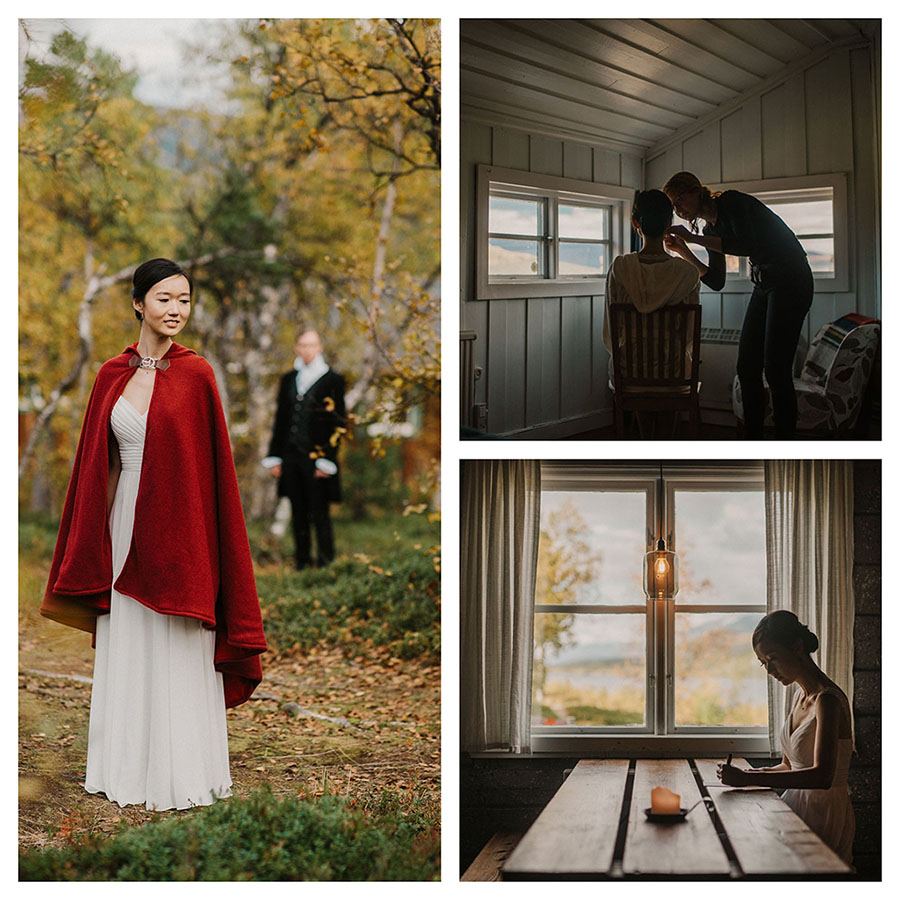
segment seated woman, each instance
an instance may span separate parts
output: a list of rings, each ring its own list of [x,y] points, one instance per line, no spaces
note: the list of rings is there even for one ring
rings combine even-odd
[[[819,647],[818,638],[789,610],[777,610],[768,614],[758,623],[752,637],[753,650],[768,674],[783,685],[797,684],[793,705],[786,716],[781,733],[783,756],[780,765],[744,770],[729,764],[719,764],[717,775],[723,784],[736,787],[759,786],[785,791],[781,798],[841,859],[850,865],[855,831],[855,817],[848,790],[848,773],[853,746],[850,702],[844,692],[810,657]]]
[[[668,305],[699,302],[699,275],[697,269],[683,259],[668,254],[664,246],[664,237],[673,220],[673,206],[667,195],[658,189],[637,192],[632,213],[632,225],[642,239],[641,251],[620,255],[614,260],[607,276],[606,305],[614,303],[628,303],[645,315]],[[603,342],[612,355],[612,342],[608,307],[605,311],[603,330]],[[610,355],[610,377],[614,373]],[[623,346],[624,338],[620,336],[618,346]]]

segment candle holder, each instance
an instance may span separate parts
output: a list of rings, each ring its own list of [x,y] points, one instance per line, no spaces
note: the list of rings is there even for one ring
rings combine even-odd
[[[644,811],[647,821],[662,824],[676,824],[685,821],[689,813],[700,804],[707,802],[710,798],[701,797],[698,801],[689,808],[680,808],[678,812],[666,814],[654,813],[651,807],[645,808]]]

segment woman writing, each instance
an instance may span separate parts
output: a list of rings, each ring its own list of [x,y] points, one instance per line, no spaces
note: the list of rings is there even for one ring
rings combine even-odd
[[[679,172],[671,177],[663,188],[679,216],[691,222],[694,232],[682,226],[669,227],[666,247],[697,267],[702,282],[717,292],[725,285],[725,255],[749,256],[753,292],[744,317],[736,366],[744,403],[746,438],[762,440],[766,408],[763,373],[770,388],[776,438],[791,439],[796,431],[797,405],[793,382],[792,365],[802,327],[812,302],[814,290],[813,277],[803,247],[788,226],[757,198],[732,189],[715,195],[690,172]],[[705,247],[710,255],[708,265],[701,262],[687,246],[688,242]],[[696,234],[698,218],[704,220],[703,234]]]
[[[191,306],[192,280],[175,262],[155,258],[138,266],[133,275],[132,306],[141,325],[139,339],[99,369],[85,413],[41,614],[91,633],[96,650],[90,714],[85,789],[123,805],[141,803],[158,810],[209,804],[231,792],[225,709],[247,700],[261,678],[259,656],[266,648],[248,543],[226,423],[211,367],[202,357],[173,340],[187,323]]]
[[[768,674],[784,685],[795,684],[799,687],[792,707],[786,717],[781,734],[783,753],[782,763],[773,767],[744,770],[723,763],[718,767],[718,776],[724,784],[737,787],[756,786],[784,789],[783,799],[817,835],[847,863],[851,862],[855,820],[848,789],[848,774],[852,745],[850,704],[845,694],[812,660],[810,654],[818,649],[818,638],[789,611],[779,609],[760,620],[752,636],[753,650]]]

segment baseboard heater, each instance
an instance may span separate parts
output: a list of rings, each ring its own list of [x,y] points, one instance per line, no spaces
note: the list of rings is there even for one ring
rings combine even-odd
[[[701,342],[709,344],[722,344],[735,345],[739,344],[741,331],[740,329],[730,329],[706,327],[701,327]]]

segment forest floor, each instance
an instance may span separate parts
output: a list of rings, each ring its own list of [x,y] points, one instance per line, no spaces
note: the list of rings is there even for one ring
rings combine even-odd
[[[250,701],[228,712],[229,745],[234,796],[242,797],[267,784],[275,795],[312,799],[327,794],[342,796],[362,811],[377,811],[386,800],[433,823],[434,839],[438,839],[440,816],[440,668],[435,660],[397,658],[388,647],[375,645],[369,640],[335,643],[324,640],[307,649],[292,648],[264,655],[264,682]],[[88,635],[42,618],[36,611],[47,567],[46,551],[32,556],[24,547],[20,569],[19,660],[19,737],[20,849],[64,846],[85,837],[115,833],[123,825],[139,826],[163,815],[134,806],[123,807],[83,790],[93,655]],[[279,577],[279,563],[256,570],[258,580]]]

